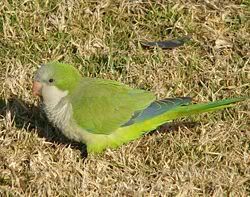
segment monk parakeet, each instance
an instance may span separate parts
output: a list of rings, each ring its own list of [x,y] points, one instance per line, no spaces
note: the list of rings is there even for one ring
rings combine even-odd
[[[35,74],[33,86],[33,93],[42,97],[45,112],[49,120],[62,131],[65,136],[76,141],[87,144],[87,151],[97,153],[101,152],[107,148],[115,148],[125,143],[135,139],[165,123],[177,118],[190,115],[217,110],[232,106],[234,103],[245,100],[247,98],[236,98],[200,104],[191,104],[191,97],[166,98],[161,100],[155,100],[154,94],[144,90],[134,89],[116,81],[93,78],[83,78],[77,69],[70,65],[57,62],[53,62],[41,66]]]

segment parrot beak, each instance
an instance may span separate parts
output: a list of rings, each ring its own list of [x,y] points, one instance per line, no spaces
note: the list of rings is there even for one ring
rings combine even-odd
[[[33,95],[36,96],[41,96],[42,86],[42,84],[40,82],[36,81],[33,82],[32,92],[33,90]]]

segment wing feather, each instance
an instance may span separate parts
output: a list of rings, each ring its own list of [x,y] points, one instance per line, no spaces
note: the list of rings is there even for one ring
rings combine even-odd
[[[142,110],[146,108],[155,100],[155,96],[151,93],[143,90],[133,89],[121,83],[109,80],[98,79],[88,78],[84,78],[76,89],[72,94],[70,98],[72,104],[73,110],[73,117],[77,124],[81,127],[93,133],[98,134],[108,134],[115,130],[130,120],[133,116],[135,112]]]

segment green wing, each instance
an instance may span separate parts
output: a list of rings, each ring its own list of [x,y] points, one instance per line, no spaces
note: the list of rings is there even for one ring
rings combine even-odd
[[[73,117],[77,124],[81,127],[87,130],[92,133],[99,134],[108,134],[115,130],[130,120],[133,115],[137,112],[144,109],[150,105],[155,99],[154,95],[151,93],[143,90],[133,89],[123,84],[114,81],[108,80],[88,78],[84,78],[76,89],[70,97],[73,109]]]

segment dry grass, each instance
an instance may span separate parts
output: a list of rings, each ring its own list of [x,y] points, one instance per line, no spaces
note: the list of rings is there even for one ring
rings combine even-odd
[[[54,196],[223,196],[250,196],[250,148],[249,103],[245,102],[241,103],[234,108],[214,113],[197,116],[182,120],[183,124],[160,130],[128,144],[116,150],[107,150],[103,155],[95,156],[91,155],[82,160],[80,146],[67,140],[47,122],[45,115],[38,108],[38,102],[31,94],[32,76],[38,65],[55,59],[74,64],[87,76],[115,79],[131,86],[152,90],[159,98],[190,95],[198,102],[213,100],[229,97],[250,96],[249,88],[250,74],[250,18],[250,2],[238,0],[212,1],[177,0],[159,1],[132,1],[127,0],[111,1],[93,1],[59,0],[35,1],[1,0],[0,5],[0,179],[0,196]],[[139,44],[139,40],[160,40],[179,37],[187,34],[193,34],[193,40],[184,46],[174,50],[143,50]],[[191,121],[197,125],[184,124]]]

